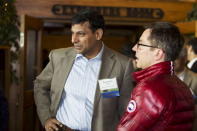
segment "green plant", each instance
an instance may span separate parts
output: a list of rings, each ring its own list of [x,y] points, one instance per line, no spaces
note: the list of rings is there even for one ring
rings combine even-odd
[[[18,62],[19,54],[19,42],[20,32],[18,27],[19,25],[19,23],[15,6],[14,5],[15,0],[0,0],[0,45],[10,45],[11,47],[11,51],[10,49],[11,55],[11,79],[13,83],[18,83],[19,79],[17,71]]]
[[[12,45],[13,44],[16,46],[18,46],[18,41],[17,41],[20,35],[20,33],[18,27],[19,24],[17,15],[13,0],[0,0],[0,44],[8,44]]]

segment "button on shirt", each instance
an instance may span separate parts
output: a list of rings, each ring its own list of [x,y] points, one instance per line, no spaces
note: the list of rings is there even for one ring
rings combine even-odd
[[[97,84],[98,76],[100,71],[101,63],[101,59],[103,52],[103,48],[102,48],[98,55],[95,57],[89,60],[81,54],[77,54],[73,66],[65,84],[64,90],[62,96],[59,107],[57,112],[56,119],[65,125],[73,129],[84,131],[90,131],[91,129],[91,124],[93,112],[94,98]]]

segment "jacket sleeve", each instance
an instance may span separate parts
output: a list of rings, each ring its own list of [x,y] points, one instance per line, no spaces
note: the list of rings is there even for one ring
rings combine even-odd
[[[43,126],[44,126],[46,120],[51,117],[50,108],[51,101],[50,98],[50,94],[51,82],[53,75],[53,68],[52,51],[49,55],[49,60],[50,60],[46,67],[44,69],[39,76],[37,76],[35,81],[34,82],[34,95],[35,103],[37,107],[37,112]]]
[[[161,113],[163,109],[163,105],[161,104],[162,102],[158,100],[157,95],[155,95],[153,91],[146,88],[140,87],[136,87],[133,92],[132,95],[132,97],[127,107],[126,113],[125,113],[120,122],[120,123],[117,128],[117,131],[146,131],[151,129],[155,124],[159,118]],[[145,84],[144,86],[146,87]]]

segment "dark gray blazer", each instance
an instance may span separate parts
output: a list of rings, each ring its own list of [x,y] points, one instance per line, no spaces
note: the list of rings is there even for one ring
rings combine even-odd
[[[193,131],[197,131],[197,74],[193,72],[186,68],[184,74],[185,72],[184,80],[183,80],[189,88],[191,88],[195,96],[195,117],[193,127]]]
[[[106,98],[101,97],[98,82],[97,87],[95,95],[93,116],[92,121],[92,131],[114,131],[118,123],[121,116],[125,110],[128,103],[133,86],[132,82],[131,73],[133,69],[132,63],[130,59],[110,49],[105,46],[102,58],[102,62],[100,71],[99,75],[99,79],[110,78],[117,78],[118,85],[120,92],[120,97]],[[50,61],[46,67],[36,79],[34,83],[34,96],[38,114],[42,124],[43,125],[48,118],[55,117],[57,112],[58,106],[59,105],[64,86],[68,76],[73,64],[76,54],[74,48],[70,47],[71,48],[66,48],[54,50],[49,54]]]
[[[186,68],[185,71],[185,73],[184,80],[183,80],[189,88],[193,89],[192,90],[195,94],[197,97],[197,74],[193,72]]]

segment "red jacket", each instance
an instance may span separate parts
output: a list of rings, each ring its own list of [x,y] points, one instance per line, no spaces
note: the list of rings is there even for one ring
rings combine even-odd
[[[130,101],[128,105],[127,110],[123,116],[117,128],[117,131],[192,131],[192,126],[194,115],[194,101],[192,95],[190,91],[183,82],[176,77],[173,73],[173,67],[171,62],[161,62],[163,63],[156,64],[141,71],[135,72],[133,75],[137,82],[137,86],[133,90]]]

